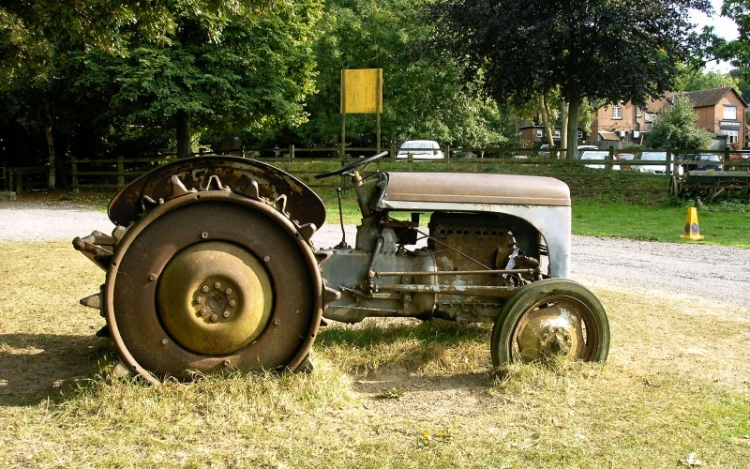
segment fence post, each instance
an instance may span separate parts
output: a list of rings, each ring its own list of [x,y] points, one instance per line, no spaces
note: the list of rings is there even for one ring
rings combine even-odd
[[[73,192],[75,193],[79,193],[78,168],[77,170],[77,158],[75,157],[71,157],[71,166],[72,180]]]
[[[411,152],[407,153],[407,161],[408,163],[407,168],[408,172],[412,172],[413,166],[413,156]]]
[[[123,156],[121,155],[117,157],[117,188],[120,189],[124,187],[124,169]]]
[[[289,147],[289,157],[293,159],[295,158],[295,148],[294,144],[290,144]]]
[[[666,161],[665,174],[667,177],[671,176],[672,172],[672,166],[673,156],[672,152],[668,150],[666,153]]]

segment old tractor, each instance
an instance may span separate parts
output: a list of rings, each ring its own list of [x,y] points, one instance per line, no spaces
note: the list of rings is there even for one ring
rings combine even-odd
[[[547,177],[489,174],[373,172],[363,177],[357,168],[386,155],[386,151],[317,177],[345,176],[352,183],[362,215],[354,248],[343,242],[329,249],[313,249],[312,237],[325,220],[325,207],[319,196],[294,176],[261,161],[229,156],[204,156],[178,160],[145,174],[120,191],[109,203],[108,214],[115,226],[110,236],[98,231],[73,241],[74,246],[107,273],[100,292],[80,300],[84,305],[99,309],[107,324],[100,332],[112,338],[121,362],[116,367],[155,382],[167,376],[187,381],[197,373],[278,369],[293,371],[312,369],[311,349],[321,327],[329,320],[355,323],[369,317],[405,317],[493,323],[491,354],[493,365],[540,361],[562,355],[586,361],[605,361],[609,347],[609,326],[604,307],[583,285],[570,280],[571,216],[569,188],[561,181]]]

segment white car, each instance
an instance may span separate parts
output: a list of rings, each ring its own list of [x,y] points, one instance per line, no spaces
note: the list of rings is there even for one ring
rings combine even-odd
[[[609,151],[584,151],[579,158],[582,160],[606,160],[609,155]],[[605,164],[587,164],[586,167],[596,169],[605,169]],[[620,169],[619,165],[613,165],[612,168],[614,170],[618,170]]]
[[[413,159],[444,159],[445,155],[441,150],[439,145],[436,141],[424,140],[408,140],[403,143],[396,157],[399,158],[404,159],[408,158],[408,154],[411,154]]]
[[[666,163],[662,165],[635,165],[632,167],[634,171],[659,175],[665,175],[667,167],[666,164],[667,156],[667,152],[643,152],[641,155],[640,160],[645,161],[662,161]],[[683,170],[682,166],[677,166],[677,174],[682,176]],[[674,174],[675,165],[672,162],[672,169]]]

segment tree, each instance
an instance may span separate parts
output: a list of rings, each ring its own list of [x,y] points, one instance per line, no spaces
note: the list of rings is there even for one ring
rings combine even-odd
[[[650,148],[665,149],[677,151],[686,151],[699,150],[708,148],[713,135],[706,130],[697,128],[697,116],[694,111],[693,102],[686,96],[677,95],[672,106],[660,113],[652,130],[647,133],[646,144]]]
[[[694,68],[682,66],[678,68],[679,72],[677,83],[674,91],[699,91],[725,87],[729,87],[738,88],[739,81],[736,77],[729,73],[724,73],[716,71],[709,71],[703,68]]]
[[[316,0],[276,2],[270,8],[260,11],[250,6],[253,2],[241,2],[245,7],[227,12],[220,27],[211,29],[203,20],[203,10],[194,9],[195,1],[170,7],[169,12],[176,25],[174,32],[167,36],[168,42],[157,42],[136,34],[131,38],[126,57],[99,53],[82,57],[86,70],[77,85],[82,88],[98,88],[111,95],[111,118],[119,117],[123,123],[146,126],[169,125],[175,130],[178,156],[190,156],[192,135],[210,127],[214,132],[266,131],[270,128],[298,125],[306,119],[304,107],[305,98],[314,91],[315,62],[310,50],[316,36],[313,26],[320,13],[320,6]],[[208,7],[215,2],[206,0]]]
[[[55,131],[63,120],[59,118],[59,108],[57,104],[60,86],[60,74],[72,52],[99,49],[115,52],[121,51],[129,36],[123,30],[136,31],[155,39],[163,37],[164,32],[172,30],[173,25],[162,15],[163,7],[159,2],[73,0],[62,2],[54,0],[40,0],[32,2],[5,2],[0,8],[0,92],[16,103],[21,96],[26,98],[19,122],[23,127],[43,129],[47,147],[49,172],[48,187],[55,188],[57,159],[56,154]]]
[[[514,144],[518,142],[517,128],[509,122],[509,113],[497,106],[494,100],[478,97],[471,90],[475,83],[466,84],[460,67],[453,61],[441,57],[425,56],[418,47],[429,35],[431,28],[418,18],[421,7],[411,0],[329,0],[317,28],[322,34],[314,49],[319,74],[316,80],[317,94],[308,98],[310,121],[294,131],[294,138],[301,143],[324,145],[337,144],[341,133],[341,116],[339,112],[340,76],[341,69],[382,68],[384,77],[384,98],[381,126],[384,139],[396,143],[411,138],[427,138],[459,145],[482,146],[501,143]],[[347,136],[359,136],[358,144],[373,145],[376,131],[375,115],[347,115]]]
[[[432,45],[465,66],[470,76],[481,73],[484,78],[484,91],[499,101],[525,102],[542,93],[559,88],[561,97],[569,103],[568,137],[567,146],[571,156],[576,147],[579,106],[586,99],[610,102],[631,101],[638,104],[644,104],[648,96],[657,97],[674,87],[678,63],[690,63],[701,45],[699,38],[689,32],[692,26],[688,21],[689,8],[707,12],[712,8],[707,0],[594,0],[575,2],[559,0],[499,0],[491,3],[481,0],[438,0],[426,6],[427,17],[436,27]]]

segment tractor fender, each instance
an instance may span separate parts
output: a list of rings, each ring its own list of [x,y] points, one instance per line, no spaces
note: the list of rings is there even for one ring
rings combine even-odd
[[[285,209],[289,214],[290,219],[296,221],[298,225],[314,224],[319,229],[325,222],[325,206],[319,196],[306,184],[285,171],[257,160],[230,156],[198,156],[178,160],[156,168],[134,180],[113,197],[108,208],[108,216],[116,226],[129,226],[145,213],[144,200],[157,204],[170,199],[186,191],[194,189],[206,189],[211,183],[213,177],[234,192],[242,193],[247,191],[251,192],[257,183],[257,194],[252,195],[272,200],[286,197]]]

